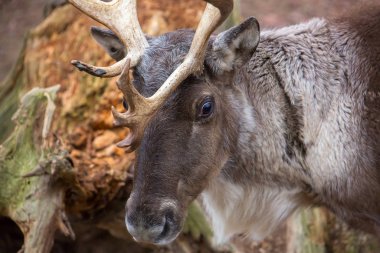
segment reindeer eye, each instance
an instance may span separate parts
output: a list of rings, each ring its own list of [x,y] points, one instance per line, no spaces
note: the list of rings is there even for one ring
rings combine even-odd
[[[208,115],[212,112],[213,106],[213,105],[211,101],[207,101],[209,102],[204,103],[202,107],[202,116],[204,116]]]
[[[212,114],[214,110],[214,99],[211,97],[206,97],[200,104],[198,108],[197,118],[199,119],[203,119],[207,118],[212,115]]]
[[[128,109],[128,105],[125,99],[123,98],[122,102],[123,106],[127,111]]]

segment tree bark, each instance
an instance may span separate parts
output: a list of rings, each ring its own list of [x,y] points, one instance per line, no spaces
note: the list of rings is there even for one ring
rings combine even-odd
[[[0,193],[0,213],[9,217],[18,224],[24,235],[24,245],[22,251],[28,252],[49,253],[53,244],[55,231],[59,229],[65,234],[74,238],[74,234],[68,222],[65,211],[64,200],[66,185],[75,185],[75,178],[68,154],[62,151],[58,147],[51,152],[48,146],[46,137],[50,127],[55,108],[53,101],[59,88],[59,85],[44,89],[35,88],[29,92],[22,98],[20,106],[13,119],[16,125],[15,129],[5,142],[0,147],[0,183],[2,187]],[[46,100],[47,102],[42,125],[37,124],[40,110]]]

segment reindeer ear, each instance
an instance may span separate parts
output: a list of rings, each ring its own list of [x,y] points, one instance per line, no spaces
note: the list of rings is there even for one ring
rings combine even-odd
[[[250,16],[246,21],[219,34],[212,43],[211,53],[206,58],[206,63],[212,69],[214,73],[219,74],[223,72],[227,72],[240,67],[246,63],[252,56],[260,40],[260,30],[258,21],[254,18]]]
[[[122,42],[121,41],[117,36],[117,35],[110,30],[93,26],[95,27],[91,27],[91,33],[93,37],[106,51],[111,57],[117,61],[118,61],[124,58],[126,54],[126,49]]]

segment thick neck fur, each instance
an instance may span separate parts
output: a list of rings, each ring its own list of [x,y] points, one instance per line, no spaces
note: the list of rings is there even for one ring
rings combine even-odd
[[[260,45],[251,60],[235,77],[232,88],[225,92],[231,103],[240,103],[230,107],[238,108],[239,120],[239,134],[236,146],[220,175],[209,186],[203,194],[204,204],[211,217],[217,242],[222,242],[237,234],[245,234],[254,239],[261,239],[270,233],[293,212],[298,208],[313,204],[324,204],[337,213],[340,217],[353,224],[360,219],[368,221],[374,232],[380,223],[380,205],[375,203],[380,193],[379,153],[371,149],[380,148],[371,138],[380,138],[378,129],[380,112],[379,99],[368,108],[364,94],[371,92],[369,96],[373,97],[373,87],[380,87],[380,83],[374,84],[368,89],[373,73],[363,72],[368,64],[364,56],[357,53],[362,46],[360,35],[344,22],[330,22],[323,19],[313,19],[307,23],[276,30],[262,32]],[[365,193],[369,186],[373,193]],[[375,136],[367,136],[372,131]],[[373,45],[380,47],[380,43]]]

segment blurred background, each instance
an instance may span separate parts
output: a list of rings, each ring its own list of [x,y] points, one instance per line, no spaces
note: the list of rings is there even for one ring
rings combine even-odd
[[[0,106],[0,143],[6,149],[19,150],[13,146],[7,147],[3,141],[12,138],[16,124],[11,119],[18,107],[20,97],[35,87],[47,88],[59,83],[61,87],[56,99],[57,110],[55,114],[51,132],[60,139],[60,149],[68,153],[74,168],[73,180],[64,188],[65,198],[61,200],[76,236],[75,241],[56,232],[53,252],[88,253],[117,252],[197,253],[219,252],[288,253],[378,253],[380,248],[377,240],[365,234],[351,230],[325,209],[311,209],[296,215],[263,242],[251,242],[237,236],[230,245],[219,248],[210,243],[212,234],[198,205],[191,206],[184,232],[173,244],[160,248],[136,244],[126,231],[124,223],[124,206],[132,186],[133,174],[132,164],[134,156],[116,148],[115,143],[126,135],[129,130],[112,127],[111,104],[121,109],[121,95],[115,86],[115,79],[103,79],[90,76],[75,70],[69,63],[71,59],[79,59],[97,65],[109,65],[112,61],[89,36],[89,28],[96,23],[67,4],[65,0],[0,0]],[[264,30],[298,23],[314,17],[336,17],[369,1],[345,0],[264,0],[236,0],[235,13],[224,28],[249,16],[255,16]],[[205,4],[200,0],[138,0],[138,14],[143,29],[147,34],[155,35],[183,27],[195,28]],[[19,165],[6,167],[0,157],[0,253],[16,253],[26,239],[33,236],[28,233],[33,225],[19,217],[4,218],[2,206],[12,206],[14,196],[18,194],[18,188],[5,199],[1,192],[9,181],[21,187],[28,182],[17,177],[2,177],[7,169],[12,170],[12,175],[18,173]],[[36,152],[27,156],[40,157],[40,144],[37,140],[41,124],[43,111],[36,109],[36,115],[24,120],[24,124],[33,128],[33,137],[24,138],[22,145],[29,142],[36,148]],[[22,164],[23,154],[16,153],[12,159]],[[14,224],[23,225],[23,234]],[[28,169],[34,168],[28,164]]]

